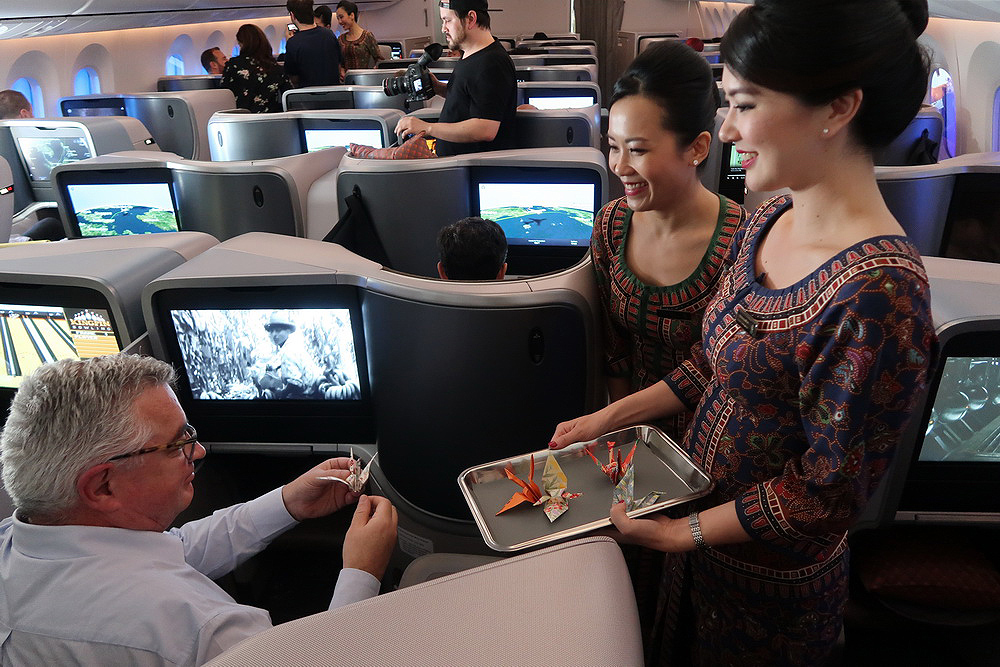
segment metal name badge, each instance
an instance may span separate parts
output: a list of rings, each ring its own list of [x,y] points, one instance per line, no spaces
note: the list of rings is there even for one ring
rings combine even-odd
[[[759,328],[760,322],[755,318],[746,310],[742,307],[738,307],[733,317],[738,325],[753,338],[758,338],[760,333]]]

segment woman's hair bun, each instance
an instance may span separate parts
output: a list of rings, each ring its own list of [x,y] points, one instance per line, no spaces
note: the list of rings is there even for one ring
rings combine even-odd
[[[929,18],[929,13],[927,0],[896,0],[909,22],[915,36],[920,36],[927,27]]]

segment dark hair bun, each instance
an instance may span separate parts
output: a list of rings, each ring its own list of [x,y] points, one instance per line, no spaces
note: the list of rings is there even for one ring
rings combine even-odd
[[[929,13],[927,0],[897,0],[901,9],[906,16],[913,30],[913,34],[917,36],[921,35],[927,27],[929,19]]]
[[[656,101],[663,110],[663,126],[676,134],[683,144],[690,144],[702,132],[714,133],[716,112],[720,105],[720,96],[710,66],[705,58],[684,42],[678,41],[657,42],[640,53],[616,82],[608,106],[609,110],[619,99],[634,95],[644,95]]]
[[[925,94],[928,78],[928,56],[916,39],[929,22],[927,0],[781,0],[757,0],[733,19],[723,38],[720,50],[727,67],[743,79],[766,88],[790,94],[809,105],[823,105],[850,91],[860,89],[863,94],[862,106],[850,125],[853,135],[862,146],[873,150],[892,141],[916,115]]]

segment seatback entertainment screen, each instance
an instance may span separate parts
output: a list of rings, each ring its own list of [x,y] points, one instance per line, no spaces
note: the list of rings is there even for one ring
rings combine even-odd
[[[170,314],[193,399],[198,400],[288,400],[353,401],[362,399],[358,359],[354,343],[355,335],[350,308],[297,308],[289,310],[261,309],[225,309],[171,310]]]
[[[81,237],[110,236],[178,231],[178,216],[169,183],[80,183],[66,185],[72,211],[75,214]]]
[[[588,246],[593,229],[593,220],[595,212],[595,183],[523,182],[489,182],[484,180],[478,183],[478,216],[498,222],[511,245],[541,245]]]

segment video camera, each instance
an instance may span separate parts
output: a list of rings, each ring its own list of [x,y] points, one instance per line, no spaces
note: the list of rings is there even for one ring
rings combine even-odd
[[[388,96],[407,94],[406,102],[412,102],[428,100],[435,95],[428,66],[432,62],[438,60],[443,52],[443,46],[438,43],[433,43],[427,46],[417,62],[408,66],[403,74],[385,79],[383,83],[384,93]]]

